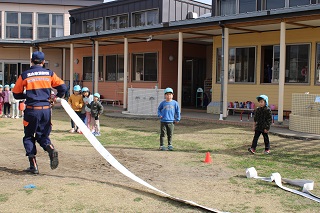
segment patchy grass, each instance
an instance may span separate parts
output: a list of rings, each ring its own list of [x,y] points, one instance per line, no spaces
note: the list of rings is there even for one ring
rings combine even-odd
[[[0,202],[6,202],[9,198],[9,194],[0,194]]]
[[[243,176],[237,176],[229,178],[228,182],[234,185],[246,190],[248,194],[258,195],[271,194],[279,198],[283,206],[288,212],[315,211],[319,208],[319,204],[305,199],[297,199],[298,195],[294,195],[290,193],[285,193],[274,184],[252,179],[245,179],[245,168],[254,167],[257,169],[259,176],[270,177],[271,173],[275,172],[279,172],[282,177],[293,179],[310,179],[319,184],[320,178],[318,171],[320,167],[320,154],[319,156],[320,145],[320,141],[304,141],[278,137],[270,134],[271,154],[267,155],[263,154],[264,146],[262,135],[258,142],[257,151],[255,155],[250,154],[247,149],[251,144],[253,133],[249,128],[238,127],[201,122],[183,120],[175,126],[173,141],[174,151],[189,153],[200,153],[194,157],[196,162],[203,161],[204,156],[203,153],[208,152],[214,153],[213,157],[222,162],[229,168],[233,170],[242,172]],[[97,139],[105,146],[147,149],[157,149],[159,145],[159,132],[160,126],[159,121],[153,120],[139,120],[116,118],[110,118],[103,115],[100,120],[103,127],[102,136]],[[87,142],[83,135],[75,134],[69,134],[66,129],[66,133],[59,134],[57,140],[64,141],[74,141],[78,143]],[[228,210],[232,212],[246,212],[249,208],[249,203],[243,203],[243,205],[232,206],[228,206]],[[81,211],[85,209],[80,203],[71,210],[77,211]],[[265,212],[262,206],[256,206],[254,212]],[[320,196],[320,187],[315,187],[313,193]],[[60,115],[61,120],[67,122],[71,121]],[[133,201],[140,202],[143,198],[137,197]],[[188,166],[193,167],[197,163],[189,162]]]

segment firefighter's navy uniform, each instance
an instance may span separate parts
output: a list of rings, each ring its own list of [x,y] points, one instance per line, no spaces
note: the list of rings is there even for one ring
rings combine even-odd
[[[58,164],[58,154],[51,142],[49,137],[51,130],[51,91],[53,87],[58,91],[57,96],[61,98],[63,97],[67,89],[66,85],[64,83],[53,71],[43,68],[44,60],[44,53],[37,51],[32,54],[32,60],[31,58],[32,65],[29,70],[24,71],[18,78],[12,91],[16,99],[26,99],[25,103],[26,105],[23,122],[24,128],[24,132],[23,143],[26,151],[26,155],[29,157],[30,165],[29,170],[34,173],[38,173],[38,170],[35,158],[37,152],[35,142],[38,142],[43,149],[49,153],[51,169],[57,168]]]

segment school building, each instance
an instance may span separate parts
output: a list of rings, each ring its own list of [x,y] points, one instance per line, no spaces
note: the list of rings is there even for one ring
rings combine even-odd
[[[100,93],[107,99],[120,100],[125,109],[127,105],[127,88],[161,88],[172,87],[175,92],[175,97],[182,107],[206,106],[210,101],[208,112],[215,112],[210,107],[216,107],[215,103],[223,103],[222,111],[223,117],[227,117],[228,102],[256,101],[255,97],[261,93],[269,96],[270,104],[277,105],[280,123],[283,118],[283,110],[291,110],[292,94],[308,92],[317,94],[320,83],[320,43],[319,34],[320,18],[319,14],[320,8],[319,0],[213,0],[211,6],[190,0],[118,0],[69,10],[70,36],[38,38],[23,45],[31,47],[40,48],[49,55],[49,68],[59,73],[70,85],[70,91],[74,84],[80,84]],[[206,95],[199,104],[197,89],[201,87]],[[2,33],[8,24],[2,20]],[[7,55],[0,52],[0,59]],[[15,46],[16,39],[9,46]],[[51,54],[54,50],[59,54]],[[202,102],[206,96],[206,103]]]

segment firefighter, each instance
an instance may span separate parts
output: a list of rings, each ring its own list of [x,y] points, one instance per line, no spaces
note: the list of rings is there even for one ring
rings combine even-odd
[[[51,89],[54,88],[58,91],[57,96],[61,98],[65,95],[67,88],[63,80],[58,77],[53,71],[44,68],[45,61],[45,57],[44,53],[40,51],[35,51],[32,55],[31,61],[32,65],[29,70],[24,71],[18,78],[12,91],[15,98],[18,99],[26,99],[25,103],[26,105],[23,122],[24,128],[24,133],[23,142],[25,150],[29,160],[30,166],[26,171],[35,174],[39,174],[38,166],[36,160],[37,149],[36,148],[36,141],[48,153],[50,160],[50,165],[51,169],[56,169],[59,163],[58,158],[58,153],[51,142],[49,136],[52,128],[51,125],[51,103],[55,101],[55,97],[51,96]]]

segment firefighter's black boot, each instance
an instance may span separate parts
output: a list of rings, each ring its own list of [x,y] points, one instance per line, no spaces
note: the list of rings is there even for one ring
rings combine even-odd
[[[26,171],[34,174],[39,174],[38,165],[37,167],[36,157],[33,155],[29,155],[28,158],[30,163],[30,167],[29,168],[28,167]]]
[[[47,144],[46,151],[48,152],[50,160],[50,165],[51,169],[56,169],[58,166],[59,162],[58,157],[58,153],[54,148],[52,144],[48,145]]]

